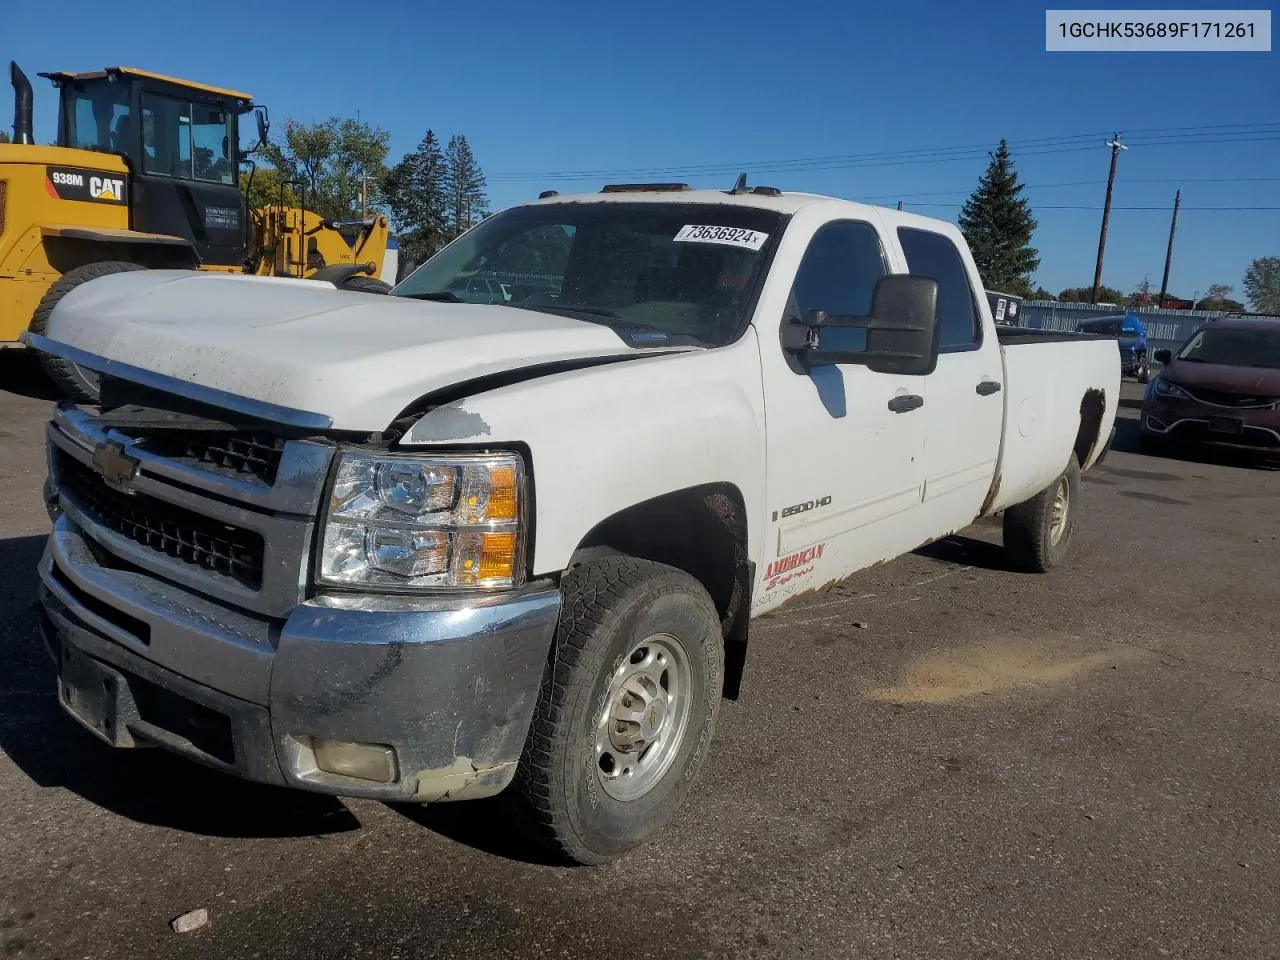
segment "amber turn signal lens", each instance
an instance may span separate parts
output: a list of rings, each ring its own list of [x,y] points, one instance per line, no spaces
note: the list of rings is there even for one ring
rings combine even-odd
[[[516,532],[489,532],[482,534],[481,554],[477,579],[481,581],[514,579],[514,568],[516,560]]]
[[[489,469],[490,488],[487,519],[491,521],[514,521],[518,519],[517,478],[515,468],[506,466],[496,466]]]

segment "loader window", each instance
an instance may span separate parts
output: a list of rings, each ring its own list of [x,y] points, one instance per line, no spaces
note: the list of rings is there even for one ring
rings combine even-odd
[[[84,83],[71,87],[66,101],[68,122],[67,147],[133,155],[137,143],[133,138],[127,91],[123,84],[104,81]]]
[[[142,98],[144,161],[145,171],[177,178],[230,184],[235,182],[231,152],[231,116],[229,111],[217,106],[186,101],[159,95],[144,94]]]

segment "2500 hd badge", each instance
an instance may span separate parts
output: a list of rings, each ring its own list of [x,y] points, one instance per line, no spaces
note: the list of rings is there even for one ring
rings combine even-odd
[[[99,171],[71,168],[47,167],[46,188],[49,194],[56,199],[85,201],[123,205],[127,203],[126,180],[122,177],[105,176]]]

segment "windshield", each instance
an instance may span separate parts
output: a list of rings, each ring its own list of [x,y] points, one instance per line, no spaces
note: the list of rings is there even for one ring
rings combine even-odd
[[[123,84],[103,79],[99,81],[73,83],[66,88],[64,106],[67,126],[65,147],[128,154],[134,149],[127,87]]]
[[[1134,331],[1123,331],[1123,319],[1108,319],[1095,321],[1084,321],[1079,324],[1079,331],[1102,336],[1114,336],[1135,335]]]
[[[233,183],[235,170],[232,159],[231,113],[223,107],[147,93],[142,95],[143,163],[146,172],[190,180],[201,180],[229,184]]]
[[[562,203],[514,208],[490,218],[430,259],[395,288],[394,295],[470,303],[498,304],[572,316],[605,324],[656,331],[653,342],[661,335],[689,338],[708,345],[726,344],[741,334],[753,309],[759,280],[764,274],[785,221],[781,214],[741,206],[701,204],[602,202],[598,203]]]
[[[1178,354],[1178,360],[1238,366],[1280,369],[1280,322],[1274,330],[1246,329],[1217,329],[1210,327],[1202,330],[1193,336]]]

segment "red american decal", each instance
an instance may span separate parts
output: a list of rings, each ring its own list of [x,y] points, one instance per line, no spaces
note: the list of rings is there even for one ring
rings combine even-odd
[[[769,592],[796,579],[807,575],[815,569],[813,561],[821,558],[825,544],[818,545],[801,550],[772,562],[767,569],[765,577],[767,581],[763,592]]]
[[[802,566],[822,557],[825,542],[796,552],[771,562],[765,574],[766,579]]]

